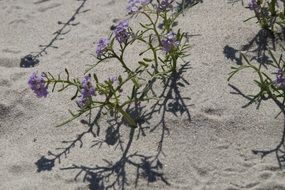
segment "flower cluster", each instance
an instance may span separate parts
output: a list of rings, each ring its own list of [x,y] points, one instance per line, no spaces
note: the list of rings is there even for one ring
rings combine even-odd
[[[101,56],[106,50],[109,45],[109,40],[106,38],[101,38],[98,43],[97,45],[96,52],[97,57],[101,57]]]
[[[129,14],[133,14],[137,13],[140,9],[141,8],[144,6],[148,5],[150,2],[150,0],[129,0],[128,3],[127,9],[128,13]]]
[[[235,75],[239,73],[244,70],[252,70],[256,75],[256,79],[253,80],[257,87],[255,94],[251,89],[250,95],[245,94],[244,92],[239,92],[238,87],[234,87],[237,92],[250,101],[243,107],[246,107],[256,102],[258,109],[262,103],[269,100],[277,106],[281,111],[274,117],[277,118],[281,114],[285,117],[285,109],[284,105],[285,99],[285,92],[284,94],[285,86],[285,62],[282,53],[278,59],[273,51],[269,50],[269,54],[271,58],[269,62],[265,62],[268,63],[266,67],[262,67],[262,63],[257,65],[252,63],[248,60],[244,54],[241,55],[244,61],[239,67],[232,67],[233,71],[229,73],[228,81]],[[282,136],[282,139],[279,144],[275,148],[268,151],[263,151],[256,150],[252,152],[257,155],[260,155],[262,158],[272,153],[278,155],[277,158],[280,168],[284,166],[280,163],[282,163],[284,154],[279,157],[278,153],[283,151],[283,147],[285,140]],[[271,73],[271,69],[277,68],[277,73]]]
[[[111,108],[120,113],[123,118],[126,119],[131,127],[136,127],[136,122],[132,116],[127,113],[127,107],[134,103],[139,103],[143,101],[148,101],[152,98],[150,92],[152,87],[147,83],[145,77],[151,77],[150,81],[154,81],[162,75],[167,75],[176,70],[179,57],[188,55],[185,50],[189,48],[187,33],[178,31],[177,33],[172,32],[173,23],[177,17],[176,13],[167,14],[167,12],[172,10],[174,0],[160,0],[152,3],[152,0],[129,0],[128,5],[128,9],[129,13],[136,13],[146,17],[148,21],[139,25],[144,29],[135,32],[129,25],[129,21],[133,15],[126,19],[118,22],[109,38],[100,38],[96,46],[96,54],[98,61],[84,72],[88,73],[99,65],[98,64],[108,59],[112,59],[117,61],[119,67],[124,70],[124,74],[117,77],[111,77],[101,83],[95,72],[92,75],[94,78],[94,86],[90,75],[85,75],[82,81],[75,79],[71,80],[67,68],[65,70],[67,77],[64,79],[59,75],[56,77],[49,73],[38,76],[34,73],[30,78],[29,83],[31,89],[36,93],[38,97],[46,97],[48,93],[48,86],[53,85],[52,92],[59,83],[62,87],[57,91],[62,91],[69,87],[73,87],[77,90],[71,100],[78,99],[75,101],[79,108],[78,114],[71,114],[74,118],[86,112],[86,111],[100,107],[110,111]],[[147,52],[147,57],[141,57],[137,64],[129,66],[125,57],[126,49],[133,45],[135,41],[140,43],[144,49],[138,54],[142,56]],[[122,93],[126,85],[133,90],[130,94]],[[100,96],[100,102],[95,97],[96,95]],[[158,31],[159,27],[165,29]],[[124,103],[123,101],[127,96],[127,99]],[[101,98],[106,99],[101,102]],[[148,6],[151,2],[152,6]],[[114,49],[115,47],[120,49]]]
[[[276,83],[282,87],[285,87],[285,77],[281,69],[278,69],[277,73],[276,74]]]
[[[115,76],[111,77],[109,77],[108,80],[104,81],[111,84],[114,89],[115,89],[120,85],[119,78]],[[119,92],[122,92],[122,89],[119,89]]]
[[[253,11],[254,11],[255,16],[250,18],[245,21],[247,21],[253,18],[256,18],[262,29],[264,29],[270,32],[273,34],[283,28],[284,28],[285,24],[285,11],[281,5],[280,7],[279,0],[248,0],[248,8]]]
[[[128,24],[128,20],[123,20],[119,22],[116,27],[114,31],[115,37],[117,41],[121,44],[122,43],[126,43],[129,37],[128,28],[129,27]]]
[[[162,12],[167,11],[173,9],[173,5],[172,4],[173,0],[163,0],[159,3],[158,7],[158,11]]]
[[[95,89],[92,85],[91,82],[91,78],[88,74],[87,76],[85,76],[82,82],[82,88],[81,92],[80,99],[78,102],[78,106],[82,108],[86,106],[91,100],[93,98],[91,97],[95,95]]]
[[[153,111],[159,109],[159,105],[164,102],[163,98],[173,90],[172,86],[179,82],[173,78],[179,78],[180,73],[180,69],[184,70],[186,65],[181,67],[178,71],[177,65],[184,61],[185,57],[189,55],[187,51],[189,47],[187,32],[182,32],[179,28],[175,34],[172,30],[180,13],[172,11],[172,7],[171,3],[175,0],[129,0],[128,11],[133,15],[128,15],[128,18],[120,21],[110,33],[107,38],[100,38],[97,43],[96,48],[96,62],[89,66],[85,71],[83,81],[76,78],[70,77],[68,70],[66,68],[64,77],[60,74],[55,76],[48,72],[39,77],[33,74],[28,82],[39,98],[47,95],[47,86],[52,86],[52,93],[56,90],[59,92],[72,88],[74,92],[70,99],[77,105],[76,111],[68,110],[72,117],[56,127],[62,126],[84,116],[88,116],[89,129],[81,134],[72,144],[81,141],[84,135],[91,133],[95,136],[99,135],[99,131],[95,133],[95,127],[100,128],[102,119],[108,119],[104,124],[108,129],[113,128],[119,136],[121,124],[133,129],[129,132],[131,140],[137,128],[149,124],[146,120],[151,119]],[[129,26],[129,20],[134,19],[136,15],[140,15],[145,18],[139,23],[140,29],[135,30]],[[113,68],[106,71],[108,76],[102,80],[102,69],[97,68],[108,61],[112,62]],[[56,156],[53,160],[60,159],[61,155],[65,155],[66,149],[63,152],[52,156]],[[128,53],[132,53],[133,58],[138,59],[129,59]],[[123,145],[120,139],[115,142],[118,145]],[[158,25],[161,22],[163,30],[159,30]],[[121,188],[121,182],[112,184],[119,184],[118,189]],[[115,185],[110,185],[115,189],[117,189]],[[134,48],[135,45],[139,45],[139,48]],[[155,157],[158,158],[161,150]],[[112,173],[109,177],[113,178]],[[155,163],[152,160],[150,164]],[[72,146],[68,146],[68,150]]]
[[[178,47],[180,43],[176,38],[175,34],[173,32],[169,32],[166,36],[162,41],[163,51],[166,51],[164,52],[168,53],[173,49],[177,48]]]
[[[113,83],[117,82],[118,80],[118,78],[114,76],[112,77],[110,77],[109,80],[110,81]]]
[[[257,2],[256,0],[249,0],[248,5],[249,9],[252,10],[257,11],[261,8],[260,7]]]
[[[33,73],[30,77],[28,81],[29,86],[34,92],[37,96],[39,98],[43,97],[47,97],[48,93],[47,86],[45,85],[44,74],[45,73],[41,73],[41,75],[39,76],[35,73]]]

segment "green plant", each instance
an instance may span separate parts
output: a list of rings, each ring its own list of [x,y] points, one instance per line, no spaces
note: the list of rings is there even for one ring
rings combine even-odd
[[[285,24],[285,18],[284,9],[282,9],[282,6],[283,2],[278,0],[249,0],[249,2],[248,6],[250,10],[254,11],[255,15],[252,17],[246,20],[247,21],[253,18],[257,18],[257,20],[261,27],[272,32],[276,32],[277,26],[279,26],[283,28]]]
[[[150,95],[151,88],[150,84],[159,79],[164,79],[168,77],[176,71],[178,60],[188,56],[187,51],[189,47],[187,33],[181,31],[180,29],[174,32],[173,27],[179,14],[173,11],[173,1],[163,0],[156,3],[150,3],[150,1],[130,1],[127,9],[131,19],[133,16],[142,15],[147,19],[147,23],[140,23],[141,29],[135,32],[129,25],[128,19],[120,21],[108,38],[102,38],[98,41],[96,52],[98,60],[94,65],[89,66],[82,81],[76,78],[72,80],[67,69],[65,70],[66,76],[64,77],[60,75],[56,76],[48,72],[42,73],[40,77],[35,73],[30,77],[29,84],[32,90],[36,93],[38,97],[46,97],[49,89],[51,85],[53,93],[57,88],[59,92],[72,87],[74,88],[75,92],[71,100],[77,99],[78,110],[74,111],[70,111],[71,118],[59,125],[61,126],[95,109],[103,109],[105,114],[111,114],[118,113],[122,116],[122,120],[126,120],[130,127],[137,127],[136,118],[134,118],[127,112],[127,108],[134,104],[148,101],[157,97]],[[97,77],[96,72],[90,73],[94,70],[108,59],[119,62],[117,63],[125,71],[118,76],[112,76],[108,79],[101,80]],[[139,53],[140,59],[131,68],[128,62],[125,58],[126,49],[133,46],[137,42],[145,46],[145,50]],[[121,92],[131,86],[132,90],[127,92],[127,95],[123,96]]]
[[[258,103],[259,106],[263,101],[272,100],[278,107],[281,111],[275,116],[277,117],[281,114],[285,117],[285,61],[282,56],[282,55],[277,59],[273,52],[269,50],[270,55],[273,61],[269,64],[267,69],[261,65],[256,65],[252,63],[247,59],[245,55],[242,54],[242,58],[245,60],[245,64],[238,67],[232,67],[233,71],[229,75],[228,81],[235,75],[244,70],[251,70],[257,75],[257,79],[253,81],[259,89],[257,93],[252,95],[246,96],[250,99],[249,103],[245,107],[254,103]],[[263,157],[271,153],[275,153],[280,167],[284,166],[284,159],[285,153],[284,155],[285,137],[285,125],[284,129],[280,143],[274,149],[266,151],[253,150],[253,154],[259,154]],[[271,73],[271,72],[273,68],[277,72]]]

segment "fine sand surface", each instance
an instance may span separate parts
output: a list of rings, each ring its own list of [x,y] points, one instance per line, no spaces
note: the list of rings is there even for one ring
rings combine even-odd
[[[271,102],[265,102],[257,111],[255,104],[245,109],[241,107],[247,103],[247,99],[235,93],[226,80],[231,66],[237,66],[239,54],[233,49],[240,50],[258,34],[259,28],[254,21],[242,22],[253,14],[242,6],[242,2],[230,3],[225,0],[207,0],[186,11],[184,16],[179,17],[178,22],[183,29],[193,35],[190,39],[191,47],[188,67],[182,75],[190,85],[179,86],[180,96],[191,98],[184,100],[189,116],[185,110],[182,115],[172,107],[176,101],[171,98],[166,106],[165,115],[157,114],[142,126],[152,128],[162,120],[169,131],[163,131],[162,124],[155,130],[145,130],[146,136],[135,137],[126,155],[130,155],[136,152],[143,156],[134,158],[134,162],[143,163],[143,169],[139,169],[139,176],[135,166],[125,162],[118,162],[123,155],[119,147],[115,150],[115,143],[106,142],[99,146],[91,147],[96,139],[104,141],[108,124],[103,120],[100,127],[100,136],[95,138],[89,133],[82,138],[83,147],[78,141],[66,156],[62,154],[60,163],[56,160],[53,165],[39,165],[42,155],[49,159],[48,152],[59,153],[70,144],[61,141],[71,141],[88,128],[78,120],[59,128],[54,127],[69,117],[68,109],[76,109],[75,103],[66,98],[71,96],[72,90],[51,94],[45,99],[37,99],[27,85],[28,76],[35,71],[48,71],[55,74],[64,72],[64,68],[68,69],[71,75],[81,78],[86,64],[94,64],[95,42],[109,33],[114,19],[124,18],[127,0],[87,0],[83,10],[90,9],[90,11],[77,15],[75,20],[81,23],[71,28],[71,32],[64,36],[64,40],[55,42],[58,49],[48,49],[48,54],[40,58],[40,64],[33,68],[19,68],[20,59],[31,52],[39,50],[39,45],[48,43],[53,37],[52,33],[60,27],[56,21],[67,21],[82,1],[68,0],[0,0],[0,150],[0,190],[65,189],[103,189],[114,182],[115,190],[120,184],[125,184],[125,189],[133,189],[138,176],[137,189],[234,190],[242,189],[257,190],[277,190],[285,189],[285,171],[279,169],[275,154],[271,154],[262,159],[251,151],[255,149],[264,150],[276,147],[282,137],[283,117],[274,118],[278,112],[278,108]],[[255,93],[257,88],[252,84],[253,74],[245,71],[230,82],[245,93]],[[107,172],[100,175],[91,169],[83,182],[85,171],[74,180],[80,170],[61,170],[74,164],[82,169],[95,168],[109,165],[106,161],[118,164],[113,167],[113,173]],[[102,78],[108,78],[111,73],[119,72],[112,62],[103,63],[97,71]],[[163,133],[162,152],[159,157],[160,162],[156,162],[149,166],[147,157],[156,155],[157,147]],[[128,142],[130,129],[123,126],[119,130],[124,149]],[[135,58],[132,53],[136,53],[137,49],[132,49],[129,56],[130,64]],[[247,50],[255,50],[258,44],[254,43]],[[117,172],[126,177],[116,179]],[[258,52],[252,51],[248,56],[256,56]],[[163,166],[155,168],[155,164]]]

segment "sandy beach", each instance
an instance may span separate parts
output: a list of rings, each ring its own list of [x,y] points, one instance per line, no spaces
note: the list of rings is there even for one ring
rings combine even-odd
[[[40,50],[39,45],[45,45],[54,37],[53,33],[61,27],[57,21],[66,22],[83,1],[69,0],[0,0],[0,153],[0,190],[39,190],[58,189],[63,190],[108,189],[174,190],[285,190],[285,171],[279,168],[275,153],[261,159],[260,155],[253,154],[252,150],[266,150],[274,148],[280,142],[284,125],[283,115],[275,118],[279,111],[272,101],[263,102],[258,109],[253,105],[243,108],[249,101],[236,91],[252,94],[258,90],[253,82],[255,76],[250,72],[243,72],[228,82],[227,78],[232,66],[240,64],[240,50],[253,59],[265,50],[260,48],[259,27],[254,20],[242,22],[253,15],[240,0],[234,3],[224,0],[206,0],[185,11],[178,19],[178,26],[190,34],[189,64],[181,68],[182,75],[185,80],[184,85],[172,89],[172,96],[165,105],[161,105],[161,112],[152,114],[144,119],[142,126],[146,127],[145,135],[135,132],[130,141],[132,131],[123,125],[119,129],[119,133],[109,126],[111,122],[106,117],[100,125],[100,135],[95,137],[89,132],[87,123],[79,119],[59,128],[54,127],[70,117],[67,109],[76,109],[76,104],[67,97],[72,96],[73,90],[49,94],[48,98],[38,99],[29,88],[27,81],[32,72],[64,73],[66,67],[72,76],[82,78],[87,65],[95,62],[95,42],[110,33],[110,28],[116,21],[126,17],[127,0],[86,0],[84,5],[75,18],[76,25],[66,29],[71,31],[53,44],[59,48],[49,48],[46,55],[39,58],[39,65],[29,68],[20,67],[21,57]],[[110,73],[120,73],[116,65],[110,61],[101,65],[96,71],[102,79],[110,77]],[[131,63],[136,57],[132,55],[139,51],[139,47],[130,50],[128,57]],[[159,150],[159,157],[150,164],[149,160],[156,156]],[[82,135],[81,141],[73,141]],[[135,27],[136,17],[131,22]],[[140,163],[139,167],[131,162]],[[162,84],[156,87],[162,90]],[[146,112],[151,109],[147,105]],[[55,160],[53,155],[58,155]]]

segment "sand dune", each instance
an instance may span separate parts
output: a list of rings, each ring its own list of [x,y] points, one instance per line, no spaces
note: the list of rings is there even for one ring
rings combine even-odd
[[[73,103],[64,97],[70,97],[71,91],[50,94],[48,99],[37,99],[27,85],[27,80],[30,74],[35,71],[63,72],[67,67],[74,76],[81,77],[86,64],[94,63],[94,58],[90,55],[95,53],[94,42],[107,34],[114,21],[124,17],[127,0],[87,0],[83,10],[91,9],[75,17],[80,24],[70,28],[70,32],[64,36],[63,40],[54,42],[58,49],[49,48],[44,56],[40,57],[40,64],[32,68],[20,68],[20,59],[31,52],[40,51],[39,45],[47,44],[59,27],[58,21],[66,22],[82,2],[71,0],[0,0],[0,71],[0,189],[17,189],[21,190],[42,189],[103,189],[113,181],[128,182],[124,189],[134,189],[138,177],[137,189],[231,190],[247,189],[252,190],[277,190],[285,189],[285,172],[279,168],[275,155],[270,155],[262,159],[251,151],[256,149],[260,150],[273,148],[279,143],[284,123],[282,117],[275,119],[278,109],[272,102],[265,102],[257,111],[254,105],[245,109],[241,106],[247,103],[246,99],[236,93],[226,80],[231,67],[239,63],[239,50],[247,52],[248,56],[255,56],[257,44],[245,46],[259,34],[259,28],[254,21],[242,22],[253,14],[243,7],[241,2],[231,3],[219,0],[207,0],[187,11],[178,20],[181,27],[192,35],[189,64],[182,75],[190,84],[179,88],[180,94],[191,99],[185,101],[184,111],[165,111],[165,116],[154,114],[145,125],[151,127],[163,121],[169,130],[165,132],[161,126],[154,131],[146,130],[146,137],[136,138],[136,131],[127,154],[131,155],[138,151],[144,157],[134,158],[136,162],[144,164],[137,177],[137,167],[121,160],[122,154],[120,148],[114,149],[118,139],[117,133],[103,121],[100,136],[96,138],[97,142],[104,141],[101,147],[97,146],[92,148],[95,138],[89,133],[83,133],[88,129],[84,122],[75,121],[61,128],[53,127],[69,117],[67,109],[76,107]],[[244,92],[253,92],[255,88],[252,82],[253,74],[245,72],[230,82]],[[47,152],[58,153],[62,152],[61,148],[70,145],[62,142],[76,139],[78,134],[84,134],[81,149],[79,140],[67,155],[62,154],[60,164],[57,160],[44,160],[53,158]],[[108,182],[105,181],[110,171],[98,175],[91,169],[95,167],[108,165],[104,160],[118,164],[113,169]],[[106,79],[110,74],[118,72],[112,63],[106,63],[98,72]],[[157,145],[160,140],[163,140],[159,162],[148,165],[148,157],[157,154]],[[125,148],[129,141],[130,129],[121,126],[120,133]],[[125,178],[116,179],[117,171],[124,171]],[[177,101],[170,99],[168,106],[175,106]],[[83,173],[73,180],[81,169]],[[75,169],[64,169],[74,165]],[[83,181],[86,170],[88,175]],[[161,139],[163,131],[166,137]],[[130,55],[130,62],[135,58]]]

